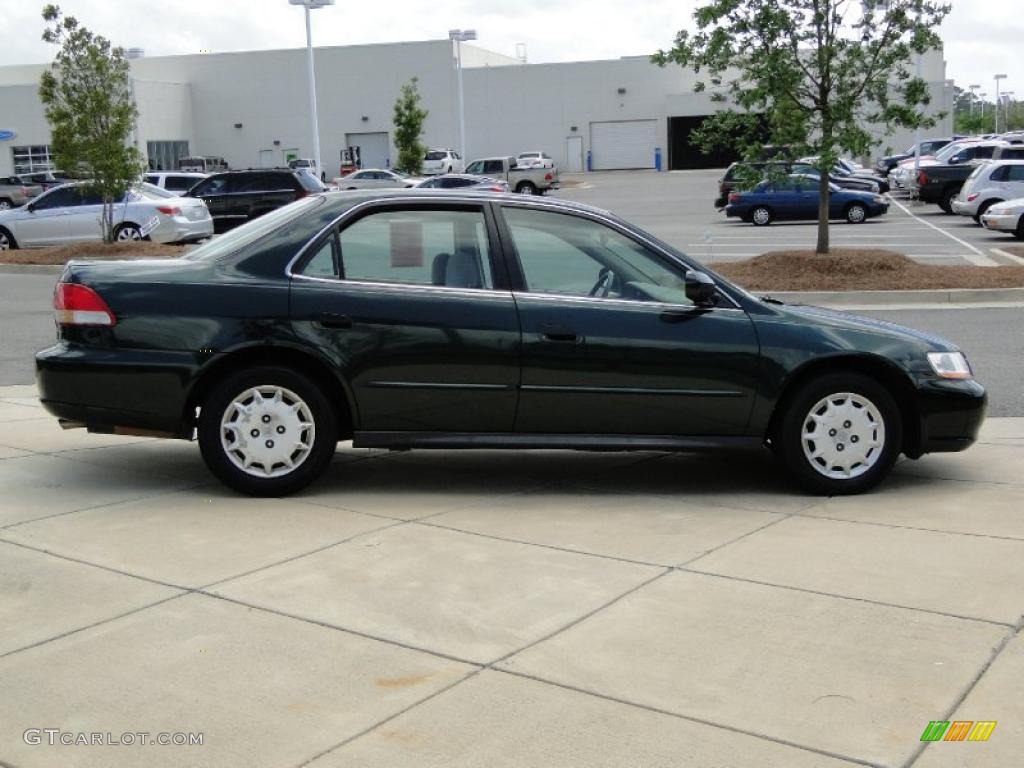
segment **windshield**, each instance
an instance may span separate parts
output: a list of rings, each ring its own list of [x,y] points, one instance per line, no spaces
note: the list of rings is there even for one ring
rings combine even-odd
[[[213,238],[203,245],[187,253],[183,258],[190,260],[212,260],[236,251],[263,237],[288,222],[305,214],[314,207],[323,203],[324,197],[306,197],[263,215],[224,234]]]
[[[935,155],[935,159],[944,162],[953,156],[958,150],[970,145],[961,143],[952,143],[939,150]]]

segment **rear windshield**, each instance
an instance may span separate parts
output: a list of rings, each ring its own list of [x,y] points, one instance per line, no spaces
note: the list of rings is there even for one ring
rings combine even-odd
[[[427,151],[425,158],[427,160],[442,160],[446,158],[447,154],[446,152],[438,151]]]
[[[307,172],[300,172],[295,175],[304,189],[310,192],[323,192],[326,188],[319,179]]]
[[[301,216],[323,203],[324,197],[306,197],[263,215],[208,241],[207,243],[187,253],[183,258],[190,260],[213,260],[234,252],[252,243],[292,220]]]

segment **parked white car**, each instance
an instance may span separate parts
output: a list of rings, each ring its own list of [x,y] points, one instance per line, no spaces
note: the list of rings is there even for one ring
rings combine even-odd
[[[1015,235],[1017,239],[1024,240],[1024,198],[1019,198],[992,205],[981,217],[981,224],[989,230],[1011,233]]]
[[[550,168],[554,166],[553,160],[547,153],[540,151],[527,151],[519,154],[516,158],[516,166],[522,168],[528,168],[539,167]]]
[[[66,184],[51,189],[23,206],[0,212],[0,250],[62,245],[72,242],[102,240],[100,220],[103,202],[99,196],[85,191],[81,184]],[[145,183],[140,183],[131,187],[114,206],[115,238],[120,241],[147,239],[160,243],[189,242],[210,237],[213,233],[213,220],[204,202],[197,198],[178,197],[167,191]]]
[[[960,215],[971,216],[978,222],[991,206],[1009,200],[1024,197],[1024,160],[1006,160],[985,163],[978,166],[965,181],[958,195],[952,202],[953,212]]]
[[[186,192],[203,179],[207,178],[208,174],[195,172],[167,171],[157,171],[144,173],[144,180],[150,184],[174,192]]]
[[[425,179],[421,177],[412,177],[400,172],[384,169],[363,169],[347,175],[343,177],[339,177],[332,180],[332,185],[338,189],[344,190],[399,188],[411,188]]]
[[[446,173],[462,173],[465,168],[465,164],[458,152],[452,149],[428,149],[425,155],[422,170],[423,175],[430,175]]]

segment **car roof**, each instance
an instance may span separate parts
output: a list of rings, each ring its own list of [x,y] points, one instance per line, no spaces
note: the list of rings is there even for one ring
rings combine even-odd
[[[450,199],[454,201],[468,201],[484,203],[504,202],[533,205],[540,208],[591,213],[606,217],[615,215],[606,210],[574,201],[557,198],[530,196],[514,193],[475,192],[469,189],[439,190],[424,190],[413,188],[401,189],[330,191],[320,193],[341,207],[347,204],[355,204],[373,201],[401,200],[405,199],[436,203],[440,199]]]

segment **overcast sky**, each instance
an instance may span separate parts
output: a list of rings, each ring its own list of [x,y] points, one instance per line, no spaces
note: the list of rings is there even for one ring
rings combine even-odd
[[[334,7],[314,11],[314,45],[335,45],[443,38],[451,27],[476,28],[480,46],[514,56],[516,43],[524,42],[531,62],[566,61],[648,54],[671,44],[675,31],[691,25],[693,11],[699,0],[378,0],[374,2],[338,0]],[[279,0],[62,0],[61,7],[91,29],[126,47],[142,46],[149,56],[304,46],[305,38],[302,9]],[[993,73],[1007,73],[1003,86],[1024,98],[1024,17],[1022,0],[952,0],[953,10],[943,27],[948,76],[962,86],[980,82],[991,98],[994,92]],[[52,56],[52,48],[40,41],[42,0],[0,0],[0,65],[47,62]]]

